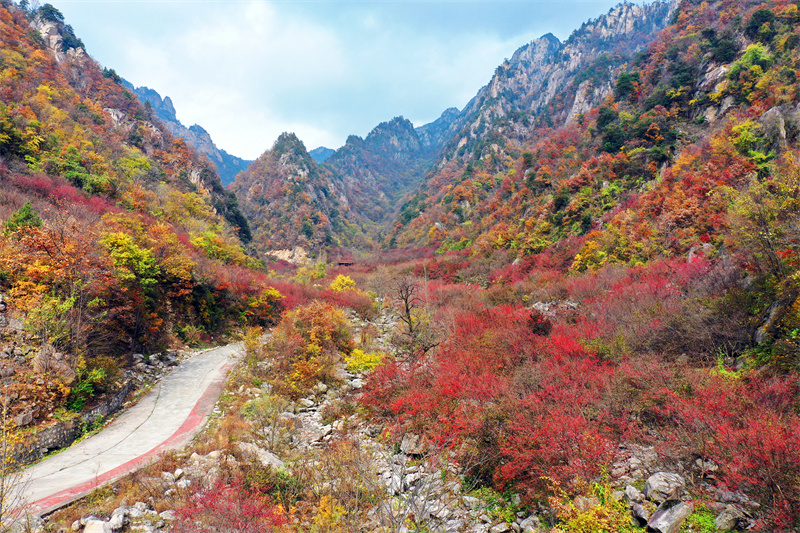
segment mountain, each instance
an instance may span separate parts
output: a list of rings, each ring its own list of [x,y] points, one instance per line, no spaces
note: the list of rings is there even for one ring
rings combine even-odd
[[[162,98],[158,92],[145,86],[136,88],[128,82],[123,80],[123,84],[132,92],[137,95],[142,102],[151,107],[173,136],[184,138],[193,148],[210,159],[224,185],[232,183],[236,175],[247,168],[251,162],[232,155],[222,149],[218,149],[206,130],[196,124],[187,128],[178,120],[174,106],[169,96]]]
[[[491,81],[481,89],[457,116],[451,116],[449,123],[440,136],[443,146],[434,169],[418,192],[403,205],[398,222],[388,242],[392,245],[427,242],[429,236],[438,241],[446,233],[463,245],[472,234],[483,231],[483,225],[493,219],[490,213],[474,211],[476,199],[487,197],[503,179],[493,176],[511,167],[529,141],[558,126],[571,123],[599,104],[613,92],[615,72],[653,40],[668,23],[677,6],[677,2],[658,2],[643,6],[623,4],[595,20],[587,22],[563,43],[549,33],[517,50],[511,58],[498,67]],[[474,218],[481,223],[467,229],[462,225]],[[476,179],[476,170],[482,175]]]
[[[293,134],[283,134],[274,146],[237,178],[234,189],[246,215],[260,235],[256,239],[256,248],[261,252],[300,245],[318,251],[326,247],[354,246],[367,247],[376,239],[383,226],[393,219],[404,196],[417,187],[442,143],[441,136],[455,113],[448,111],[435,123],[415,129],[412,123],[401,116],[378,125],[364,139],[351,135],[343,145],[320,164]]]
[[[276,250],[291,249],[298,245],[315,253],[329,247],[352,246],[364,246],[362,229],[350,222],[352,218],[343,182],[325,166],[317,163],[307,151],[304,145],[294,134],[284,133],[278,138],[273,147],[251,164],[248,169],[237,176],[233,189],[254,231],[253,245],[258,252],[265,254]]]
[[[315,161],[319,163],[325,162],[335,151],[335,150],[321,146],[308,152]]]
[[[403,117],[397,117],[375,127],[364,140],[356,136],[350,136],[343,147],[337,150],[324,164],[342,180],[347,203],[358,216],[375,223],[385,222],[395,214],[397,202],[402,196],[417,186],[432,161],[433,150],[424,144],[412,123]]]

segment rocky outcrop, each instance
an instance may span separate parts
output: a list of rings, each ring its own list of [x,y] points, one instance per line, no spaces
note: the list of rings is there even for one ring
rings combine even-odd
[[[75,521],[70,528],[72,532],[95,533],[117,533],[123,531],[146,533],[150,533],[160,530],[168,530],[171,523],[175,521],[177,516],[174,510],[167,510],[159,513],[143,502],[137,502],[133,505],[124,505],[115,509],[107,520],[92,514]]]
[[[552,34],[545,35],[520,48],[507,60],[497,68],[493,77],[452,121],[443,136],[449,139],[440,164],[455,158],[466,160],[472,157],[484,157],[485,153],[475,152],[474,147],[487,133],[490,125],[512,141],[527,138],[536,124],[536,116],[542,113],[557,94],[565,91],[572,95],[572,101],[560,116],[546,116],[554,123],[570,122],[580,114],[598,105],[611,91],[615,70],[629,57],[652,39],[653,35],[666,26],[678,2],[671,0],[643,6],[627,3],[615,7],[607,14],[585,24],[562,43]],[[602,66],[597,69],[599,77],[576,79],[578,73],[602,57]]]

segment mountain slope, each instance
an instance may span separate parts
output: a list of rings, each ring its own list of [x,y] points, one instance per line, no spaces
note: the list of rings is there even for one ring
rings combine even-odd
[[[677,4],[673,2],[660,2],[643,6],[624,4],[575,31],[564,44],[552,35],[546,35],[517,50],[511,59],[499,66],[489,84],[480,90],[442,135],[447,139],[434,172],[416,195],[404,205],[389,244],[426,243],[429,237],[441,241],[443,231],[454,231],[459,235],[456,239],[463,247],[470,239],[462,241],[462,236],[482,230],[476,228],[454,229],[474,218],[482,221],[487,213],[473,213],[476,198],[485,198],[505,180],[497,172],[514,168],[525,144],[544,135],[551,129],[573,122],[613,92],[615,72],[639,50],[650,42],[667,23]]]
[[[243,243],[250,231],[233,194],[225,191],[212,167],[183,141],[165,130],[151,108],[142,105],[112,70],[104,69],[88,56],[59,11],[49,4],[31,12],[7,1],[0,4],[0,264],[2,289],[8,305],[4,318],[13,325],[2,342],[24,334],[42,344],[38,358],[29,360],[35,372],[50,369],[68,384],[88,377],[97,365],[107,365],[108,373],[133,352],[152,353],[182,341],[193,342],[223,334],[242,323],[268,320],[275,300],[262,275],[245,268],[256,263],[244,253]],[[101,384],[88,384],[72,397],[76,406]],[[237,283],[230,284],[231,270],[237,271]]]
[[[345,144],[326,160],[326,166],[342,180],[347,203],[358,217],[374,223],[386,222],[388,218],[395,215],[398,199],[418,185],[431,161],[432,150],[425,146],[410,121],[400,116],[390,121],[379,124],[364,139],[351,135]]]

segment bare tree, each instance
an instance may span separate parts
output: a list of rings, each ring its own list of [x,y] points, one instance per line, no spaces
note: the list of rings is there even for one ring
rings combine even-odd
[[[397,341],[408,354],[409,359],[413,360],[425,354],[440,344],[442,335],[438,327],[434,324],[432,314],[430,310],[427,295],[420,296],[424,288],[412,278],[404,276],[395,281],[394,287],[397,315],[404,326],[404,331]]]

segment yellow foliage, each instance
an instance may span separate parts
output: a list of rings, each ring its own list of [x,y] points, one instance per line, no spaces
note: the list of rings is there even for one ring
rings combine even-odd
[[[318,529],[318,531],[328,531],[335,527],[340,519],[344,516],[345,510],[342,506],[336,503],[330,495],[324,495],[320,500],[317,512],[313,519],[314,524]]]
[[[592,486],[588,496],[579,496],[573,499],[567,498],[563,490],[558,490],[558,496],[551,497],[549,502],[551,507],[555,510],[562,524],[552,531],[559,533],[631,533],[642,530],[631,525],[630,512],[625,502],[613,499],[612,495],[613,489],[608,485],[597,484]]]
[[[354,349],[349,356],[345,357],[345,361],[349,371],[357,373],[368,372],[379,366],[382,361],[386,356],[386,354],[378,352],[374,353],[367,353],[360,349]]]
[[[329,288],[335,291],[339,292],[347,290],[355,290],[356,286],[355,282],[348,276],[342,275],[340,274],[333,280],[329,286]]]

